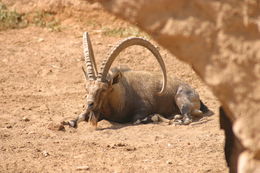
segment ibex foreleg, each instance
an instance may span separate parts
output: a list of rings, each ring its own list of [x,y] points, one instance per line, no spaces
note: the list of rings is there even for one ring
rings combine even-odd
[[[83,121],[88,121],[89,119],[89,111],[84,111],[84,112],[80,114],[77,118],[66,122],[63,122],[64,125],[69,125],[70,127],[77,128],[78,124],[79,123]]]

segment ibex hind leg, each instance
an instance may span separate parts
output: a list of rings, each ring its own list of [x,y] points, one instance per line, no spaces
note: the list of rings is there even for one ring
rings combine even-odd
[[[134,125],[135,123],[135,125],[138,124],[143,124],[147,119],[147,115],[144,113],[136,113],[133,117],[132,121]]]
[[[181,109],[181,113],[183,116],[183,124],[186,125],[190,124],[192,121],[191,113],[191,109],[189,105],[183,105]]]
[[[192,107],[189,101],[186,102],[180,99],[179,100],[178,98],[176,102],[182,116],[183,117],[181,121],[181,124],[187,125],[191,123],[192,122],[192,118],[191,114],[192,110]],[[179,101],[180,100],[182,101]]]
[[[79,123],[83,121],[88,121],[89,117],[89,113],[88,112],[84,112],[81,114],[75,119],[65,122],[64,121],[64,125],[69,125],[70,127],[77,128],[78,124]]]
[[[143,124],[154,123],[158,123],[160,121],[159,117],[160,119],[160,115],[156,114],[150,114],[152,115],[148,115],[147,117],[140,119],[139,118],[136,122],[135,120],[135,124]]]
[[[168,124],[172,124],[172,120],[169,119],[164,117],[165,116],[163,116],[159,114],[151,114],[153,115],[149,115],[149,117],[153,123],[163,122],[164,123]]]
[[[169,124],[171,123],[171,120],[168,119],[163,117],[162,115],[158,114],[151,114],[149,115],[144,118],[137,119],[134,123],[135,124],[141,124],[156,123],[163,122]]]

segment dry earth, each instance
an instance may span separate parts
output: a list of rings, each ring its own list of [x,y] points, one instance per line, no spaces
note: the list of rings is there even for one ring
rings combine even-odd
[[[168,72],[173,72],[179,77],[188,82],[199,91],[202,99],[216,114],[206,118],[204,123],[185,126],[171,126],[161,123],[157,124],[133,125],[112,124],[103,120],[99,125],[99,130],[95,130],[86,123],[81,123],[77,129],[65,127],[65,131],[58,131],[56,125],[61,121],[70,119],[75,117],[84,109],[85,81],[81,68],[84,63],[82,57],[82,49],[81,36],[83,31],[90,31],[91,36],[98,63],[107,53],[112,44],[122,38],[103,35],[98,28],[102,22],[115,28],[122,26],[115,19],[109,23],[106,14],[94,14],[99,20],[95,26],[81,23],[72,19],[63,21],[63,28],[61,32],[50,32],[47,28],[31,27],[21,29],[0,31],[0,172],[140,172],[228,172],[224,159],[223,146],[224,139],[223,132],[219,130],[218,117],[218,102],[207,87],[200,81],[190,67],[181,62],[164,50],[160,50],[167,65]],[[132,47],[121,54],[116,64],[126,64],[134,69],[159,70],[157,63],[149,52],[139,47]]]

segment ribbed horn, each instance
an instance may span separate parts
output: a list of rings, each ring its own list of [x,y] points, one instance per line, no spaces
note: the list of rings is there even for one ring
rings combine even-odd
[[[96,64],[93,51],[91,42],[89,37],[88,32],[84,32],[83,35],[83,48],[85,61],[86,67],[86,73],[89,80],[95,80],[98,73]]]
[[[135,45],[139,45],[144,47],[151,51],[157,60],[160,66],[163,73],[163,82],[161,91],[158,93],[162,95],[166,88],[167,81],[166,68],[163,60],[159,52],[150,42],[145,39],[138,37],[130,37],[121,41],[113,48],[112,49],[108,56],[103,61],[101,66],[100,73],[98,73],[98,80],[103,82],[105,81],[109,70],[116,57],[118,56],[121,51],[130,46]]]

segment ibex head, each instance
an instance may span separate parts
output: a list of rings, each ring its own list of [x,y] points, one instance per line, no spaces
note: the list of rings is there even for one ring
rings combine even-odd
[[[93,111],[98,110],[100,109],[104,99],[112,90],[113,85],[119,82],[119,81],[121,77],[121,73],[119,72],[118,72],[109,79],[103,82],[97,80],[91,81],[88,82],[88,86],[85,87],[87,87],[89,92],[86,98],[87,108],[89,111]]]
[[[138,45],[143,46],[151,51],[156,58],[160,65],[161,69],[163,73],[163,83],[161,91],[157,94],[162,94],[165,90],[167,81],[166,74],[166,70],[164,62],[158,50],[148,41],[142,38],[136,37],[130,37],[123,40],[118,43],[111,51],[108,55],[103,61],[99,73],[97,70],[96,64],[92,47],[90,39],[86,31],[83,35],[83,40],[84,54],[86,66],[86,71],[83,69],[87,80],[89,81],[87,88],[89,92],[86,99],[87,106],[87,110],[90,114],[89,116],[89,120],[92,124],[96,125],[100,114],[100,110],[107,95],[112,91],[113,85],[119,82],[122,75],[120,72],[113,73],[113,75],[108,77],[108,73],[111,66],[113,62],[120,52],[126,48],[133,45]]]

